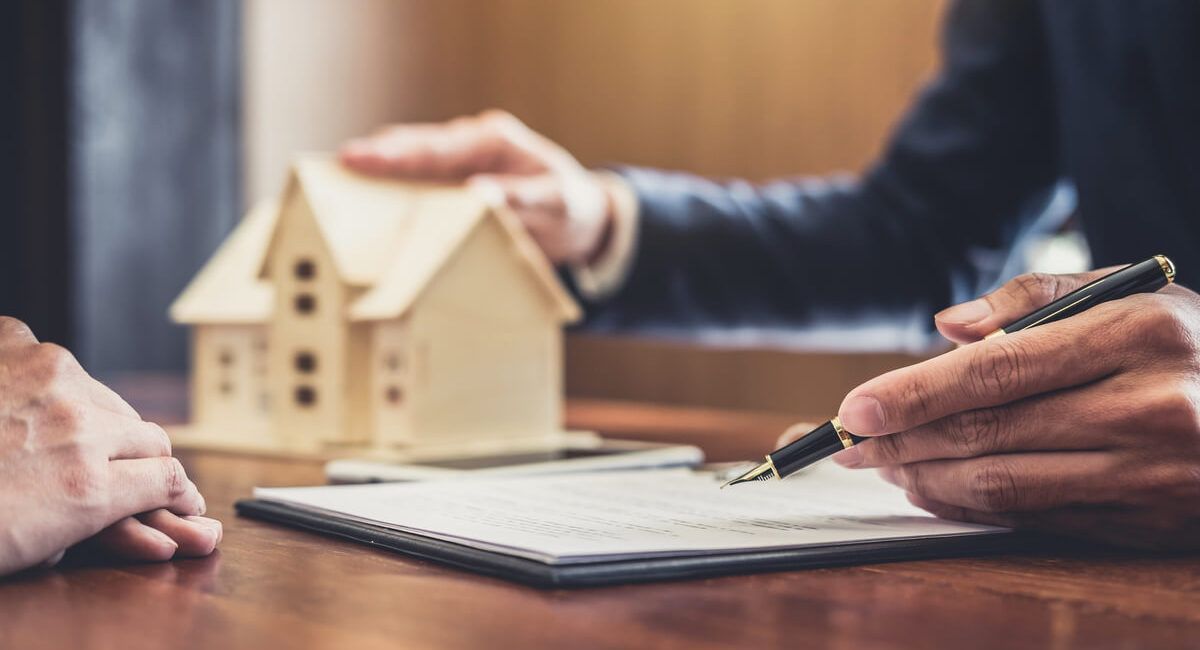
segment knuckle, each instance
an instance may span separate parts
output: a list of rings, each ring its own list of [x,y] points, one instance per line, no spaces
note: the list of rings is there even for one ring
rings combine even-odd
[[[47,424],[57,431],[68,435],[77,440],[84,431],[88,416],[86,408],[77,401],[64,399],[53,399],[44,406],[43,415]]]
[[[520,122],[513,114],[505,110],[497,108],[489,108],[481,112],[478,117],[481,122],[490,126],[497,127],[506,127]]]
[[[176,457],[168,457],[163,460],[163,485],[169,498],[176,499],[187,493],[190,483],[185,470],[181,462]]]
[[[959,413],[953,417],[946,433],[967,457],[975,457],[993,453],[1005,447],[1005,427],[999,410],[995,408],[982,408]]]
[[[73,355],[63,347],[52,343],[37,343],[31,352],[32,357],[31,361],[35,373],[45,381],[54,382],[63,378],[79,367]]]
[[[60,476],[62,492],[71,500],[88,508],[98,508],[107,502],[107,476],[105,470],[80,446],[65,451],[60,463]]]
[[[1016,482],[1012,470],[1006,463],[994,462],[986,465],[971,477],[970,491],[974,500],[982,510],[990,512],[1001,512],[1015,509],[1019,504],[1019,494]]]
[[[908,457],[907,449],[908,443],[901,433],[879,436],[873,439],[873,444],[869,446],[871,449],[868,457],[874,464],[883,465],[892,465],[903,464]]]
[[[924,422],[928,420],[936,407],[936,399],[928,382],[920,379],[915,379],[905,383],[900,396],[899,404],[903,404],[905,413],[891,413],[888,406],[884,405],[885,419],[889,424],[896,420],[906,421],[910,419],[915,422],[908,423]]]
[[[969,366],[970,370],[967,375],[969,386],[975,396],[981,397],[1004,396],[1021,392],[1026,383],[1027,362],[1025,349],[1008,341],[999,340],[987,345],[976,346],[974,356]]]
[[[1030,306],[1041,306],[1056,299],[1060,288],[1060,279],[1057,275],[1042,273],[1028,273],[1016,277],[1008,283],[1007,287],[1012,296]]]
[[[33,334],[29,326],[19,319],[8,316],[0,316],[0,338],[20,338],[33,339]]]
[[[154,447],[157,456],[170,457],[173,451],[171,439],[163,427],[153,423],[145,423],[151,429],[151,435],[154,441]]]
[[[1200,500],[1200,467],[1193,464],[1187,464],[1179,463],[1158,472],[1157,491],[1166,495],[1170,500],[1179,502],[1192,503]]]
[[[1174,351],[1191,350],[1196,348],[1195,334],[1186,318],[1167,300],[1158,295],[1146,295],[1135,308],[1142,321],[1139,325],[1141,332],[1148,333],[1151,339],[1164,349]]]
[[[1155,401],[1157,414],[1156,419],[1165,424],[1170,431],[1195,431],[1200,430],[1200,396],[1194,386],[1186,381],[1165,387]]]

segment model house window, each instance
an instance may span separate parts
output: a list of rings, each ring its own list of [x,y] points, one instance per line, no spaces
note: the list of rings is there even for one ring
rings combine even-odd
[[[296,370],[303,373],[311,373],[315,371],[317,367],[317,359],[313,353],[305,351],[296,354],[294,360]]]
[[[233,351],[227,347],[222,347],[218,354],[218,362],[220,366],[220,370],[221,380],[217,387],[220,395],[225,398],[231,397],[234,393],[234,389],[229,377],[234,359]]]
[[[296,403],[306,407],[314,405],[317,400],[317,394],[315,389],[309,386],[300,386],[295,389],[294,395]]]
[[[316,274],[316,264],[311,260],[302,258],[295,263],[294,268],[294,274],[297,279],[302,280],[310,280],[314,278]]]
[[[386,369],[393,372],[401,369],[403,365],[403,357],[397,352],[392,351],[384,356],[384,365]]]
[[[310,314],[316,310],[316,298],[312,295],[307,293],[303,293],[296,296],[294,300],[294,306],[297,312],[301,314]]]
[[[389,386],[385,392],[385,397],[388,403],[394,405],[399,405],[403,400],[403,391],[397,386]]]

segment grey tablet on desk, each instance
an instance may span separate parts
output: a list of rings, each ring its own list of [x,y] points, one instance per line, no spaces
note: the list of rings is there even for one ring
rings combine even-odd
[[[442,480],[458,480],[468,476],[479,477],[524,476],[621,470],[700,466],[704,461],[704,451],[694,446],[589,437],[559,449],[546,451],[452,458],[413,462],[389,462],[377,459],[337,459],[326,464],[326,477],[333,483],[363,483]]]

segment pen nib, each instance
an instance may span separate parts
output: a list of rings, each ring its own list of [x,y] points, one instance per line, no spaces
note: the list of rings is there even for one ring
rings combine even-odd
[[[739,476],[723,484],[720,489],[737,484],[754,481],[766,481],[777,477],[773,465],[768,461],[762,463]]]

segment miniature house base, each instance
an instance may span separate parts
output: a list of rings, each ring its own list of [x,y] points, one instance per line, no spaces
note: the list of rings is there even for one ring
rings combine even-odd
[[[518,219],[502,207],[490,206],[463,187],[415,184],[354,174],[327,157],[305,157],[295,163],[281,202],[260,204],[245,217],[171,307],[171,318],[192,328],[191,424],[173,431],[176,446],[307,457],[360,456],[412,460],[545,451],[565,447],[574,435],[562,430],[562,326],[579,318],[580,311]]]

